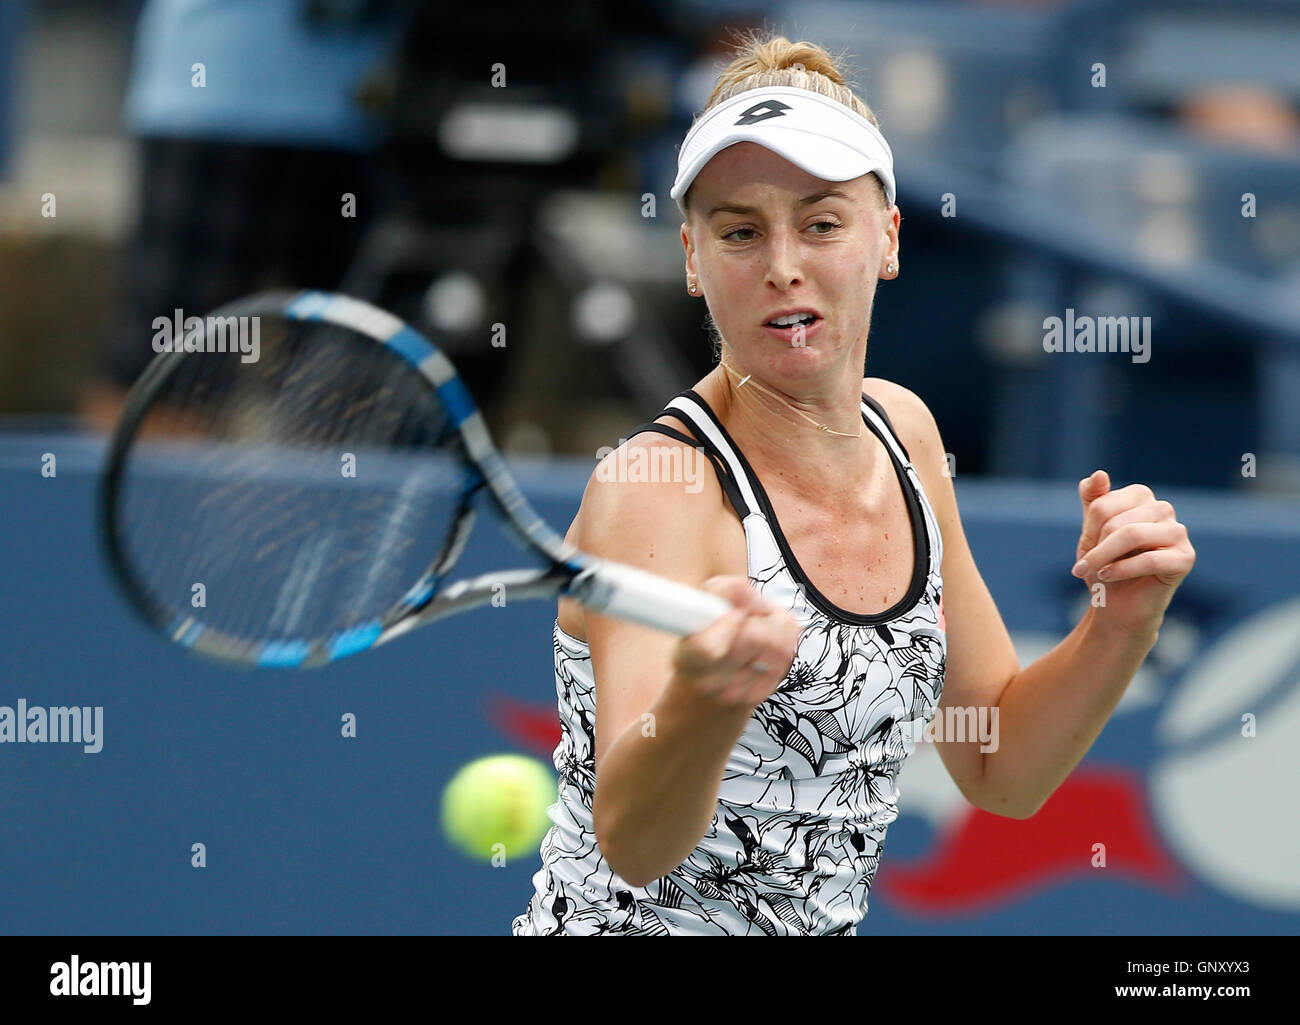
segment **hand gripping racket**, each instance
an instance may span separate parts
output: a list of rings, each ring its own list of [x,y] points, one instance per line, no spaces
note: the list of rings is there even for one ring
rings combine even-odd
[[[111,441],[100,494],[102,534],[113,573],[136,608],[171,640],[199,653],[248,666],[314,667],[391,640],[432,620],[494,601],[565,595],[596,611],[683,636],[705,629],[732,607],[717,596],[578,551],[549,528],[527,502],[493,444],[480,413],[449,360],[429,340],[384,310],[345,296],[307,291],[258,295],[182,323],[167,343],[167,324],[154,337],[159,353],[133,388]],[[542,567],[508,570],[447,582],[470,534],[482,494],[519,543],[543,559]]]

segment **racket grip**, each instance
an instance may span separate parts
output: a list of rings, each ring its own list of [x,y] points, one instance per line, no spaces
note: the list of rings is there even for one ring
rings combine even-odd
[[[569,588],[569,595],[593,611],[634,622],[680,636],[689,636],[711,625],[734,608],[723,598],[633,567],[611,562],[602,562],[580,573]]]

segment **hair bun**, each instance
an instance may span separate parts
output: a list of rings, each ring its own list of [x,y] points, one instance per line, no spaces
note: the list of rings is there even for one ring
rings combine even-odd
[[[846,85],[845,80],[830,54],[821,47],[809,42],[793,42],[782,36],[776,36],[754,46],[753,55],[757,66],[754,70],[773,71],[789,70],[822,75],[838,85]]]
[[[705,109],[738,92],[769,85],[783,85],[810,90],[842,102],[876,124],[874,113],[853,94],[837,61],[824,47],[809,41],[793,42],[781,34],[764,38],[753,30],[736,34],[735,56],[721,73]]]

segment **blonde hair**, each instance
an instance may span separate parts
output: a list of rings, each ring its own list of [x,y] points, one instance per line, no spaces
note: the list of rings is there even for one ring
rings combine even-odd
[[[736,46],[736,55],[721,73],[700,117],[718,104],[745,91],[772,86],[784,86],[809,90],[843,104],[862,116],[879,129],[880,125],[873,111],[849,87],[837,62],[823,47],[807,41],[793,42],[781,35],[762,38],[755,31],[740,36]],[[883,205],[887,205],[883,185],[873,173]],[[689,189],[683,199],[683,205],[689,209]]]

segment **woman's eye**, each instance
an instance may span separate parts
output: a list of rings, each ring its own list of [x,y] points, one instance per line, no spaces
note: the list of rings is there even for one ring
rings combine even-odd
[[[743,242],[751,241],[756,234],[756,229],[745,227],[743,228],[736,228],[723,233],[721,237],[726,241]],[[814,230],[814,234],[826,235],[841,227],[838,223],[831,221],[822,221],[813,223],[810,228],[824,230]]]

